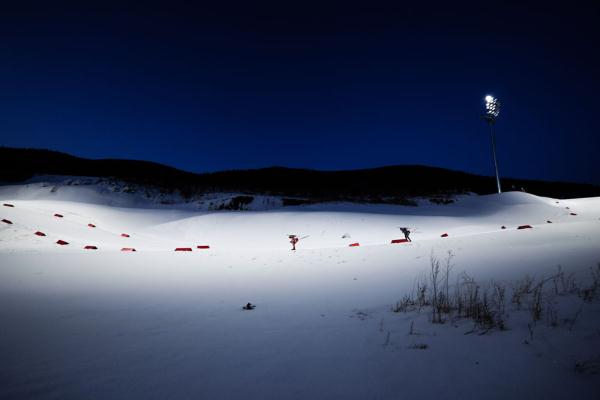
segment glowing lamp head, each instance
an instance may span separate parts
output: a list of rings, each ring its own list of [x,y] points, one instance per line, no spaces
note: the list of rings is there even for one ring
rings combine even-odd
[[[500,108],[500,102],[498,99],[491,95],[487,95],[486,97],[485,95],[486,109],[486,113],[485,117],[488,121],[493,122],[495,121],[499,114]]]

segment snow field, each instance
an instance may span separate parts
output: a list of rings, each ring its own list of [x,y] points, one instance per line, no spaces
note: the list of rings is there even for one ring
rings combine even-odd
[[[600,308],[597,302],[585,303],[572,331],[564,323],[554,329],[541,322],[529,343],[528,312],[510,310],[507,332],[471,333],[473,323],[463,319],[444,324],[430,324],[428,312],[393,313],[390,307],[414,287],[415,279],[429,271],[431,252],[443,259],[449,249],[455,254],[453,276],[465,272],[483,284],[492,279],[509,285],[529,274],[537,279],[553,274],[559,264],[583,284],[589,283],[589,268],[600,262],[600,199],[551,200],[521,193],[459,198],[456,204],[413,207],[329,204],[261,212],[196,212],[174,208],[120,208],[87,202],[89,194],[70,189],[70,197],[57,200],[36,191],[36,199],[23,187],[0,190],[0,203],[12,203],[15,207],[0,207],[0,216],[14,223],[0,225],[0,356],[0,398],[123,398],[298,399],[497,398],[594,399],[600,391],[597,375],[575,372],[577,362],[593,366],[600,349]],[[583,303],[574,295],[558,297],[560,318],[571,318]],[[390,239],[401,238],[400,226],[413,227],[412,243],[390,245]],[[287,234],[303,237],[296,252],[290,251]],[[258,306],[253,312],[240,310],[248,301]],[[136,247],[137,253],[120,253],[123,246]],[[174,252],[175,247],[195,247],[193,252]],[[196,244],[211,244],[210,250],[195,250]],[[66,247],[54,244],[59,238],[71,243]],[[521,224],[531,224],[534,229],[516,230]],[[87,245],[98,245],[98,251],[82,250]],[[36,230],[45,231],[47,238],[33,235]],[[357,241],[361,247],[347,247]]]

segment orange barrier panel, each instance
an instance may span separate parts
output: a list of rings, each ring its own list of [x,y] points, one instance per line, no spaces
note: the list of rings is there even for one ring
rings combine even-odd
[[[3,222],[7,224],[13,224],[10,220],[4,219],[2,219],[2,223]]]
[[[89,223],[87,226],[91,228],[95,228],[96,226],[93,224]]]
[[[395,239],[391,241],[392,244],[399,243],[405,243],[409,241],[406,239]]]
[[[56,213],[55,212],[54,216],[59,218],[63,218],[63,215]]]
[[[10,207],[14,207],[14,205],[6,203],[4,203],[3,206]]]
[[[119,236],[124,237],[128,237],[126,238],[130,237],[130,235],[125,233],[123,233]]]
[[[89,250],[96,250],[98,249],[97,246],[90,245],[86,245],[84,248],[84,249]]]
[[[56,243],[60,245],[68,245],[69,243],[63,240],[58,240]]]
[[[37,230],[34,234],[38,236],[46,236],[46,234],[42,232],[38,231]]]
[[[440,236],[442,237],[448,237],[448,235],[449,234],[445,233]]]
[[[134,252],[137,250],[134,248],[122,248],[121,251],[128,252]]]
[[[211,247],[208,245],[199,245],[198,244],[197,249],[208,249]]]
[[[358,242],[357,243],[353,243],[349,244],[349,247],[359,247],[360,245]]]
[[[525,229],[532,229],[532,226],[530,225],[522,225],[517,228],[518,230]]]
[[[192,249],[192,248],[175,248],[174,252],[175,251],[190,251],[191,253]]]

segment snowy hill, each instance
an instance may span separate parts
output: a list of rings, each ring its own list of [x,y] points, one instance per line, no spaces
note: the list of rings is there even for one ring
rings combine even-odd
[[[246,211],[214,210],[216,202],[227,202],[240,193],[214,195],[213,206],[155,192],[141,192],[110,181],[57,177],[0,187],[0,218],[10,222],[0,222],[0,380],[0,398],[121,398],[300,399],[495,398],[595,399],[600,394],[600,281],[595,269],[600,259],[600,198],[557,200],[519,192],[482,196],[473,195],[455,196],[452,204],[434,204],[427,199],[417,200],[417,206],[334,202],[283,207],[278,196],[265,196]],[[459,300],[474,284],[490,303],[507,307],[501,312],[490,312],[490,322],[465,316],[456,303],[443,313],[443,323],[435,323],[432,302],[417,300],[422,282],[429,282],[424,293],[431,296],[431,269],[436,257],[443,264],[450,251],[449,287]],[[391,243],[404,237],[398,228],[410,227],[412,242]],[[289,234],[300,237],[296,252],[290,251]],[[250,312],[240,309],[248,301],[258,306]],[[535,319],[536,305],[541,307],[541,319]],[[528,290],[518,289],[531,278]],[[498,300],[499,287],[507,292]]]

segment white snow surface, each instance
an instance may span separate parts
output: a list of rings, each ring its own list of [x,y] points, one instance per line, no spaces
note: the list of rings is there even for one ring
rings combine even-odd
[[[600,398],[600,307],[597,301],[583,304],[575,295],[559,299],[563,320],[579,311],[576,325],[552,327],[540,324],[532,341],[529,337],[526,314],[512,311],[507,330],[469,335],[474,323],[465,319],[433,325],[427,313],[393,313],[390,307],[413,289],[416,277],[429,272],[431,253],[442,259],[449,250],[454,254],[453,277],[464,271],[482,283],[491,279],[509,286],[526,275],[539,278],[555,274],[558,264],[584,284],[589,283],[589,269],[600,262],[600,198],[557,200],[514,191],[498,195],[457,197],[455,204],[437,205],[421,200],[418,207],[340,203],[280,208],[262,211],[198,211],[186,204],[158,206],[135,194],[107,191],[98,184],[72,185],[52,191],[53,184],[42,180],[0,188],[0,217],[13,223],[0,225],[0,399],[365,399],[438,398],[595,399]],[[390,244],[403,236],[398,227],[410,227],[412,243]],[[290,251],[289,234],[300,236],[297,252]],[[249,301],[258,307],[250,312],[240,308]],[[174,252],[176,247],[191,247],[193,252]],[[581,363],[591,368],[582,373],[575,370]],[[136,248],[136,253],[120,251],[124,247]],[[98,246],[98,250],[83,250],[86,245]],[[515,229],[528,223],[533,229]]]

